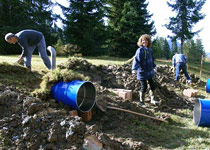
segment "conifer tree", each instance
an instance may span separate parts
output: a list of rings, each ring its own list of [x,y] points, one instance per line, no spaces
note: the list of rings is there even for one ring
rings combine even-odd
[[[137,48],[138,48],[136,44],[138,40],[139,37],[143,34],[148,34],[152,36],[156,33],[156,31],[154,27],[154,23],[155,22],[151,21],[151,16],[147,10],[148,3],[146,3],[146,0],[134,0],[136,1],[130,0],[108,0],[109,8],[108,13],[109,23],[109,27],[111,36],[109,42],[110,49],[110,54],[114,56],[126,57],[130,57],[134,55]]]
[[[196,39],[196,40],[195,42],[192,38],[191,40],[187,40],[186,44],[185,42],[184,45],[184,52],[186,56],[187,56],[189,61],[195,63],[200,63],[201,59],[202,54],[203,55],[205,56],[204,48],[200,39]]]
[[[171,54],[169,45],[167,40],[165,37],[163,47],[163,58],[164,58],[168,60],[170,58],[170,54]]]
[[[54,43],[56,40],[55,36],[52,36],[52,34],[53,28],[51,27],[54,19],[51,13],[50,8],[52,4],[50,0],[0,0],[0,32],[4,35],[9,32],[16,33],[21,30],[26,29],[35,29],[44,33],[47,43],[50,44]],[[10,45],[5,43],[4,38],[0,38],[0,54],[20,54],[20,47],[16,45]]]
[[[173,40],[178,39],[181,41],[181,53],[183,53],[183,47],[184,41],[188,39],[192,39],[196,33],[200,32],[199,30],[194,32],[192,30],[193,26],[201,20],[204,19],[205,15],[200,12],[202,8],[202,7],[205,3],[205,0],[170,0],[172,1],[166,3],[169,5],[176,14],[176,16],[174,17],[170,17],[170,21],[166,26],[167,29],[171,30],[174,35]]]
[[[62,9],[66,18],[63,22],[65,26],[64,31],[66,42],[76,46],[78,52],[85,56],[92,55],[98,55],[102,53],[104,44],[105,44],[106,34],[105,32],[106,30],[104,23],[103,16],[104,18],[104,5],[103,0],[68,0],[69,2],[69,7],[67,7],[61,6]]]
[[[156,38],[153,42],[152,46],[153,54],[154,58],[163,58],[163,50],[164,52],[163,47],[164,43],[162,42],[164,42],[164,38],[162,37],[156,37]]]
[[[173,41],[172,42],[172,48],[171,57],[177,53],[178,51],[177,41],[175,40]]]

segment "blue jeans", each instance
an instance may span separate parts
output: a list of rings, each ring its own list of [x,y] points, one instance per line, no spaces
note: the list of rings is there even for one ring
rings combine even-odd
[[[182,69],[182,70],[184,73],[188,81],[189,79],[190,81],[190,78],[187,72],[187,68],[185,63],[177,63],[176,66],[176,80],[179,80],[179,73],[181,69]]]
[[[31,65],[31,58],[33,53],[36,47],[38,50],[39,54],[45,65],[48,69],[51,69],[51,62],[47,54],[46,47],[45,39],[43,35],[42,37],[42,39],[37,45],[29,46],[28,45],[28,50],[27,54],[25,58],[25,65],[28,67],[32,66]]]

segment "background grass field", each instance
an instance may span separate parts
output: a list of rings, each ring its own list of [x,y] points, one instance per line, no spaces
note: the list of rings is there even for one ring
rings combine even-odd
[[[125,63],[128,59],[123,58],[119,58],[104,56],[100,57],[82,57],[87,60],[91,63],[97,65],[115,65],[113,64],[121,65]],[[33,55],[32,60],[32,70],[41,71],[46,69],[41,59],[38,55]],[[202,70],[202,78],[200,78],[204,81],[207,81],[208,78],[210,78],[210,59],[208,59],[206,58],[203,63]],[[188,63],[188,71],[192,73],[197,75],[198,77],[200,76],[201,64],[197,63],[197,64],[190,63],[189,65]],[[3,62],[9,62],[7,63],[12,64],[18,59],[18,55],[11,55],[9,56],[0,56],[0,63]],[[171,60],[162,60],[158,59],[154,62],[158,65],[171,65]],[[68,60],[68,57],[59,57],[59,55],[56,59],[56,64],[58,65]]]

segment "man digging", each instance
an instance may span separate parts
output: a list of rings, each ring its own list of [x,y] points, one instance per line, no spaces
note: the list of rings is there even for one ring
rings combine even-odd
[[[31,58],[33,53],[36,47],[38,50],[39,54],[43,61],[45,65],[48,69],[51,69],[51,63],[49,58],[47,54],[46,48],[46,44],[44,35],[42,33],[35,30],[27,29],[28,30],[23,30],[15,34],[11,33],[7,33],[5,36],[5,41],[6,41],[11,44],[15,44],[17,43],[21,46],[22,50],[22,53],[20,57],[17,61],[18,64],[24,64],[30,71],[31,69]]]

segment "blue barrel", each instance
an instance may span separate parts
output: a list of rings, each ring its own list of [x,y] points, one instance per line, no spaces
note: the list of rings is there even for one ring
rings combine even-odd
[[[197,99],[194,106],[193,118],[195,125],[200,126],[206,126],[206,127],[210,126],[210,100],[202,99]]]
[[[83,112],[88,112],[95,104],[96,91],[94,86],[91,82],[85,81],[75,80],[71,82],[65,82],[61,81],[57,83],[51,88],[51,92],[53,97],[57,102],[61,102],[69,106],[74,109],[79,110]]]
[[[207,81],[206,86],[206,92],[209,93],[210,93],[210,77]]]

